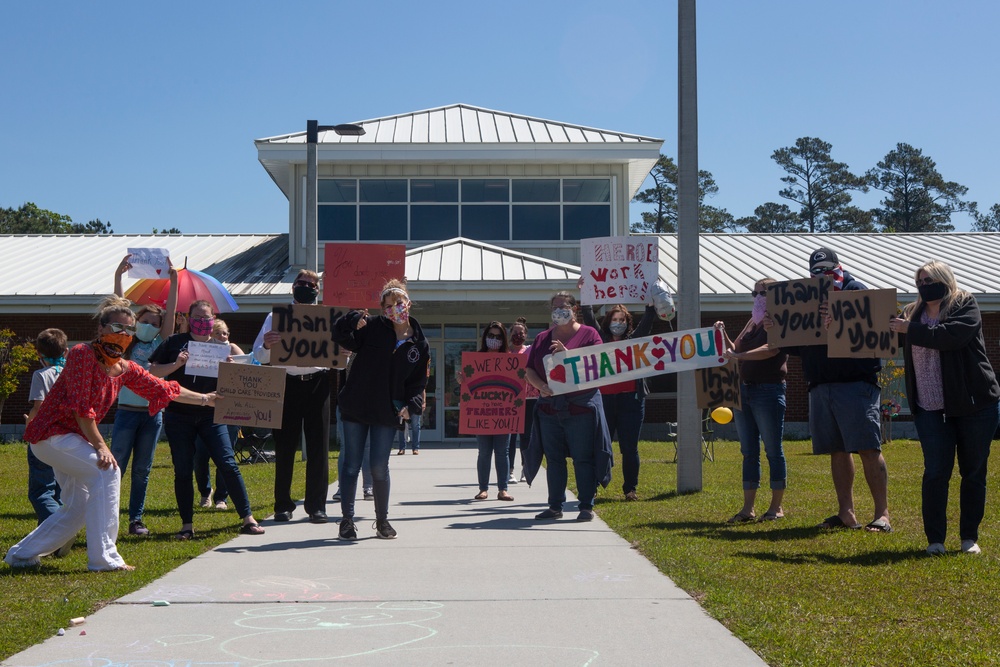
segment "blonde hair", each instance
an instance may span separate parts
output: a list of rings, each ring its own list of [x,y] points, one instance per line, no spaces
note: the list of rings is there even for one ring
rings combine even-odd
[[[314,271],[307,269],[301,269],[296,276],[296,280],[302,277],[305,277],[310,279],[314,282],[318,284],[320,281],[320,277],[318,273]]]
[[[213,329],[212,333],[217,334],[220,330],[224,328],[228,330],[229,328],[225,321],[221,319],[216,318],[213,325]]]
[[[127,315],[134,322],[136,317],[131,308],[132,302],[122,297],[115,295],[110,295],[103,298],[96,309],[95,316],[98,320],[101,326],[106,325],[114,314],[119,314]]]
[[[946,320],[947,313],[951,306],[964,303],[972,297],[970,293],[958,288],[956,279],[950,265],[938,260],[932,260],[917,268],[914,274],[914,282],[918,282],[921,271],[925,273],[937,282],[944,284],[947,291],[939,306],[938,321]],[[918,292],[917,300],[903,308],[903,319],[912,319],[915,313],[923,309],[924,303]]]

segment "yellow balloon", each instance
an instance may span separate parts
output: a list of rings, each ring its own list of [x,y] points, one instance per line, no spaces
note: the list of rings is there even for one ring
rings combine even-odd
[[[728,424],[733,418],[733,414],[731,409],[727,407],[719,407],[712,411],[711,416],[713,420],[720,424]]]

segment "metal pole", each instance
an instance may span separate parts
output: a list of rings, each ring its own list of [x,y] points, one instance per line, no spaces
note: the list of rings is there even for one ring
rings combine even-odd
[[[305,269],[318,272],[318,226],[317,222],[318,212],[317,206],[318,172],[317,153],[318,131],[318,120],[307,120],[307,162],[305,228],[306,246]]]
[[[700,295],[699,219],[697,116],[696,0],[678,0],[678,266],[679,281],[678,325],[680,330],[701,328]],[[698,491],[702,490],[702,437],[701,412],[697,407],[695,375],[692,370],[678,375],[678,451],[677,488],[679,493]]]

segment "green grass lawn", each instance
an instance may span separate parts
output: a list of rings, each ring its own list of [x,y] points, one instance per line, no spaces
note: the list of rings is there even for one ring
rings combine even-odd
[[[704,492],[678,496],[672,443],[641,443],[640,502],[624,503],[620,491],[620,476],[598,496],[597,512],[605,521],[772,665],[851,665],[1000,664],[1000,573],[998,569],[1000,522],[995,511],[998,488],[996,475],[991,475],[987,515],[981,529],[982,557],[957,555],[957,472],[954,487],[947,557],[925,557],[919,496],[922,461],[917,443],[899,440],[885,447],[890,479],[890,505],[895,533],[885,535],[854,531],[821,531],[813,526],[836,510],[827,457],[811,456],[807,442],[786,442],[790,481],[784,506],[787,518],[779,522],[731,526],[723,522],[741,507],[741,464],[737,443],[717,442],[715,463],[704,461]],[[72,617],[89,615],[109,601],[141,588],[177,566],[237,535],[238,521],[234,510],[195,509],[196,541],[179,543],[170,538],[180,528],[174,505],[168,447],[162,442],[157,453],[148,496],[146,522],[154,535],[143,540],[123,535],[117,544],[126,561],[139,567],[134,573],[87,574],[82,533],[73,552],[65,559],[46,558],[38,571],[15,572],[0,565],[0,589],[6,614],[0,632],[0,660],[51,636]],[[34,528],[34,515],[25,498],[25,445],[0,445],[0,550],[4,550]],[[257,518],[270,514],[273,465],[241,466]],[[872,505],[860,469],[855,486],[859,520],[871,520]],[[304,466],[297,465],[293,493],[296,498],[304,494]],[[758,497],[758,515],[766,508],[767,489]],[[124,481],[122,497],[127,498],[128,481]]]

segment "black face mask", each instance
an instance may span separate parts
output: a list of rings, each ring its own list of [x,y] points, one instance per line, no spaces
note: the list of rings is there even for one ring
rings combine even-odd
[[[293,297],[296,302],[302,304],[312,304],[316,302],[318,294],[318,289],[316,288],[300,285],[293,286]]]
[[[918,293],[923,301],[934,301],[942,299],[947,295],[947,286],[943,283],[938,282],[927,285],[922,284],[918,286]]]

